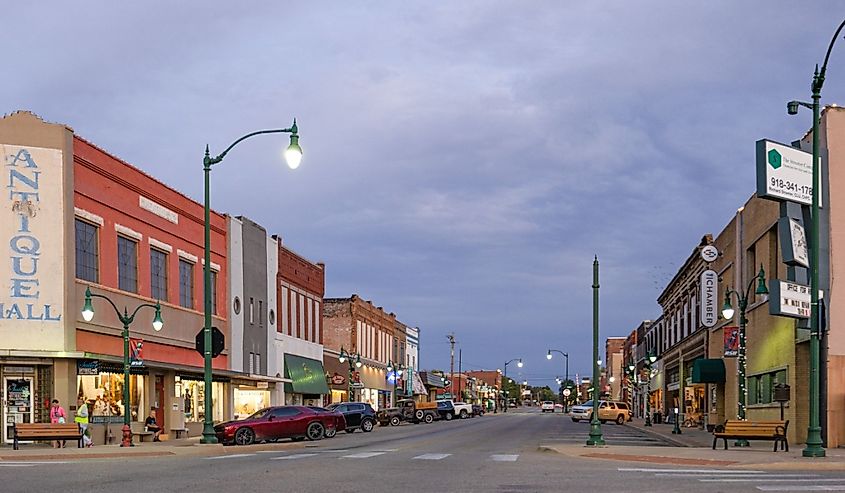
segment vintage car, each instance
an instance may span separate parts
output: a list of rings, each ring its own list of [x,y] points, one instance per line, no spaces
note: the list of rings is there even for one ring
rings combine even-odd
[[[433,402],[426,402],[418,403],[409,399],[397,401],[397,407],[380,410],[377,415],[380,425],[384,426],[389,425],[396,426],[403,422],[421,423],[419,422],[430,423],[439,417],[437,403]]]

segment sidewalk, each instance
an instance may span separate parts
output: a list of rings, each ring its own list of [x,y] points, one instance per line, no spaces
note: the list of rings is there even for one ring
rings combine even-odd
[[[0,446],[0,463],[7,461],[54,461],[88,459],[105,459],[134,457],[193,456],[215,456],[265,450],[280,450],[304,447],[304,442],[287,442],[262,444],[244,447],[225,447],[221,444],[207,445],[199,443],[200,437],[193,437],[184,439],[155,442],[135,443],[133,447],[127,448],[122,447],[118,444],[106,445],[98,445],[88,448],[77,448],[76,442],[68,441],[66,448],[56,449],[45,443],[22,444],[19,450],[13,450],[11,446]]]
[[[554,452],[571,457],[590,460],[606,460],[637,463],[641,466],[652,465],[694,466],[699,467],[749,469],[781,471],[786,470],[812,470],[845,471],[845,449],[827,449],[825,458],[806,458],[802,456],[803,444],[790,444],[790,452],[772,452],[772,442],[760,441],[752,441],[750,448],[735,448],[729,441],[729,450],[723,450],[721,440],[717,445],[716,451],[712,449],[712,434],[696,428],[681,428],[681,435],[672,435],[673,425],[656,424],[651,427],[645,427],[642,420],[635,420],[627,425],[672,443],[676,447],[659,447],[611,445],[600,447],[591,447],[575,444],[552,444],[539,446],[540,451]]]

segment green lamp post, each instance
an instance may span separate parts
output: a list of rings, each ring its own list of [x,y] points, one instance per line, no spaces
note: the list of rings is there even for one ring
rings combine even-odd
[[[503,387],[505,398],[503,412],[508,412],[509,402],[508,404],[509,396],[507,391],[505,388],[506,383],[508,382],[507,371],[507,367],[511,362],[517,361],[517,366],[522,369],[523,363],[522,358],[515,358],[508,361],[504,364],[504,372]]]
[[[84,320],[89,323],[93,318],[94,312],[92,298],[100,298],[106,300],[113,308],[117,317],[123,326],[122,332],[124,351],[123,411],[124,423],[122,430],[122,436],[121,447],[129,447],[134,446],[132,443],[130,403],[130,339],[129,334],[130,326],[138,312],[143,308],[153,308],[155,312],[152,323],[153,329],[157,332],[163,328],[160,305],[158,301],[154,304],[144,303],[137,306],[130,316],[125,306],[122,314],[115,303],[106,296],[94,293],[87,287],[85,293],[84,305],[81,313]]]
[[[338,360],[341,363],[348,362],[348,376],[347,380],[348,386],[348,401],[350,402],[354,401],[353,376],[356,369],[361,367],[362,365],[359,353],[353,354],[346,352],[342,346]]]
[[[731,304],[731,295],[735,296],[739,304],[739,338],[738,361],[738,398],[737,419],[746,420],[747,389],[746,378],[746,329],[747,323],[746,312],[752,287],[756,284],[755,295],[767,295],[769,292],[766,286],[765,272],[761,264],[760,270],[756,276],[751,279],[744,292],[738,292],[730,288],[726,290],[722,314],[725,319],[732,319],[735,311]],[[741,439],[736,442],[736,446],[750,446],[747,440]]]
[[[646,392],[645,396],[646,404],[646,414],[644,426],[648,427],[652,427],[651,413],[650,384],[652,376],[653,366],[657,359],[656,355],[650,352],[646,360],[645,367],[647,371],[646,382]]]
[[[210,172],[213,165],[220,163],[231,149],[244,140],[257,135],[273,133],[290,133],[290,143],[285,152],[284,156],[290,168],[295,169],[299,167],[302,156],[302,150],[299,144],[298,128],[295,119],[293,125],[287,128],[256,131],[245,135],[236,140],[220,154],[215,157],[210,156],[208,145],[203,159],[204,179],[204,324],[203,328],[204,338],[204,426],[200,443],[207,444],[217,443],[213,425],[212,372],[212,309],[210,223]]]
[[[813,109],[812,135],[812,177],[813,183],[811,213],[812,226],[810,233],[810,275],[811,309],[810,366],[809,393],[809,420],[806,446],[801,453],[805,457],[825,457],[825,451],[821,434],[820,417],[820,394],[819,390],[820,352],[819,299],[819,250],[820,238],[819,195],[820,191],[817,185],[821,183],[819,129],[821,91],[824,83],[828,61],[835,42],[845,25],[844,20],[834,33],[825,56],[821,69],[816,65],[811,85],[813,104],[796,101],[787,102],[788,114],[793,115],[797,114],[800,105]]]
[[[634,380],[636,373],[636,367],[633,363],[629,363],[629,364],[626,368],[625,374],[628,381],[628,397],[627,401],[629,412],[633,414],[634,396]]]
[[[593,366],[593,393],[592,397],[593,407],[589,437],[586,443],[589,446],[601,446],[605,444],[602,433],[599,417],[599,404],[600,396],[599,381],[600,375],[599,364],[599,309],[598,305],[599,299],[599,262],[595,256],[593,266]]]

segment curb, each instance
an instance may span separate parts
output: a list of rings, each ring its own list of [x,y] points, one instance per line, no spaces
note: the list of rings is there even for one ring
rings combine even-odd
[[[647,428],[629,424],[628,426],[630,426],[638,430],[651,436],[662,440],[667,442],[676,447],[695,448],[695,447],[691,445],[659,433]]]

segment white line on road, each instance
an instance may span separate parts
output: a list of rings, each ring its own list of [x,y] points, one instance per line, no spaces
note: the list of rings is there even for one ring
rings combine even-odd
[[[0,461],[0,465],[7,465],[11,466],[14,465],[33,465],[56,464],[67,464],[71,462],[66,461],[24,461],[26,462],[20,461]]]
[[[271,458],[271,460],[292,460],[304,458],[311,457],[319,455],[315,453],[301,453],[299,454],[293,454],[285,456],[275,457]]]
[[[37,464],[6,464],[0,463],[0,467],[32,467],[36,465]]]
[[[699,479],[700,482],[724,482],[728,483],[733,482],[809,482],[807,481],[816,482],[845,482],[845,478],[819,478],[797,479],[768,479],[767,475],[766,477],[756,478],[735,478],[713,479]]]
[[[418,455],[420,456],[413,457],[413,459],[426,460],[441,460],[453,454],[433,453],[427,453],[429,454]]]
[[[233,454],[221,456],[207,457],[204,459],[208,460],[229,459],[233,458],[237,458],[248,457],[256,455],[257,454],[251,453],[243,453],[241,454]]]
[[[665,468],[661,469],[655,468],[618,468],[618,471],[623,472],[641,472],[664,473],[725,473],[748,474],[763,474],[765,471],[755,470],[745,470],[723,469],[671,469]]]
[[[723,471],[718,473],[707,473],[703,474],[699,473],[698,474],[692,473],[679,473],[675,474],[671,473],[658,473],[654,475],[657,477],[693,478],[700,478],[704,476],[709,476],[711,475],[723,477],[738,476],[749,476],[742,471],[730,471],[732,472]],[[764,478],[769,478],[778,477],[787,478],[791,477],[796,478],[807,478],[820,476],[817,474],[765,474]]]
[[[775,485],[773,486],[758,486],[757,489],[763,491],[845,491],[845,485],[825,485],[809,486],[787,485]]]
[[[364,452],[353,454],[342,456],[342,458],[360,459],[369,458],[382,455],[387,452]]]
[[[495,454],[490,456],[490,459],[493,461],[510,462],[516,462],[519,456],[518,454]]]

